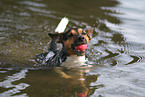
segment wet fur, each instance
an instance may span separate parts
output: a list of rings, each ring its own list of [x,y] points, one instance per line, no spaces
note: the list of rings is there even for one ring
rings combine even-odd
[[[92,38],[92,35],[94,31],[94,29],[87,29],[86,31],[80,28],[73,28],[64,33],[54,33],[56,34],[52,33],[49,33],[48,35],[57,42],[60,43],[64,44],[63,45],[63,47],[65,47],[67,51],[68,55],[68,56],[75,55],[77,54],[72,50],[71,45],[71,44],[75,43],[73,42],[79,43],[79,40],[77,40],[78,36],[79,38],[80,36],[85,38],[85,40],[83,42],[85,41],[87,44],[88,45],[89,44],[89,40],[93,39]]]
[[[84,30],[80,28],[72,28],[67,31],[63,33],[48,33],[48,35],[52,38],[51,43],[49,50],[49,52],[45,53],[40,54],[36,56],[36,61],[40,63],[42,63],[42,61],[48,65],[46,66],[54,66],[52,67],[60,66],[66,62],[68,62],[67,59],[70,59],[75,57],[73,56],[77,57],[75,59],[79,62],[77,63],[80,64],[81,60],[86,60],[83,58],[85,58],[85,53],[87,51],[78,51],[75,49],[75,45],[76,46],[84,44],[88,44],[87,45],[89,44],[89,40],[93,39],[92,38],[92,35],[94,31],[94,29],[88,29]],[[53,56],[48,59],[49,60],[44,61],[45,58],[46,60],[47,54],[47,53],[50,54],[48,53],[53,52],[54,54]],[[63,46],[61,51],[57,50],[57,43],[62,43]],[[69,63],[76,64],[75,61],[75,60],[71,60],[71,62]],[[84,62],[84,61],[81,63],[83,66]],[[79,56],[84,56],[84,57],[81,57]],[[68,63],[67,63],[68,65],[70,64]],[[69,66],[68,66],[68,67],[72,68]],[[64,66],[66,66],[65,64]],[[72,67],[74,67],[73,65]]]

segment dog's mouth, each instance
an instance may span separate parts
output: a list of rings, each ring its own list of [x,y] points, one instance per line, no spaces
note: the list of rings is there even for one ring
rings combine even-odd
[[[79,56],[80,56],[84,55],[87,49],[87,44],[82,44],[76,45],[72,44],[72,50]]]

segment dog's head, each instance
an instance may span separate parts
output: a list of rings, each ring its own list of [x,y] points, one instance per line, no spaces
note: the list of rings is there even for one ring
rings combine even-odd
[[[51,33],[47,34],[52,38],[55,38],[56,40],[56,42],[61,43],[62,43],[65,48],[66,48],[68,55],[73,55],[78,54],[76,55],[81,56],[85,54],[87,47],[89,43],[89,39],[90,40],[92,39],[92,35],[94,31],[94,29],[87,29],[86,31],[80,28],[71,28],[71,29],[64,33]]]

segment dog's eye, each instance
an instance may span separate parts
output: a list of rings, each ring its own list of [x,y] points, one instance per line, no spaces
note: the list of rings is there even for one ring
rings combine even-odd
[[[82,35],[86,35],[87,33],[86,32],[82,32]]]

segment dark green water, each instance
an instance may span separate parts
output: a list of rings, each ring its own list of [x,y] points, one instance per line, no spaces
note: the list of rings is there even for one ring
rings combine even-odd
[[[136,0],[67,0],[0,0],[0,97],[68,97],[75,96],[79,93],[83,93],[88,87],[89,91],[88,96],[93,97],[145,97],[145,59],[145,38],[144,40],[145,32],[145,18],[144,20],[145,13],[144,11],[145,7],[145,0]],[[50,37],[46,36],[48,32],[54,32],[55,29],[58,23],[64,16],[68,17],[70,20],[67,30],[72,27],[90,28],[95,27],[95,32],[91,41],[89,45],[87,54],[89,59],[89,62],[96,67],[92,69],[87,73],[83,75],[79,75],[82,70],[77,69],[75,70],[64,70],[65,73],[72,76],[74,78],[68,79],[62,78],[54,69],[46,68],[37,68],[34,61],[35,55],[47,51],[50,41]],[[85,80],[80,80],[82,78]]]

